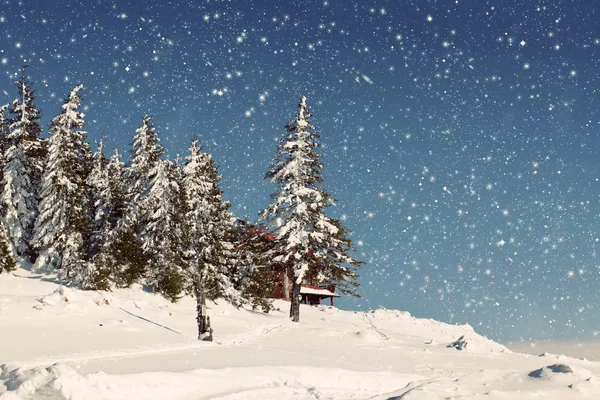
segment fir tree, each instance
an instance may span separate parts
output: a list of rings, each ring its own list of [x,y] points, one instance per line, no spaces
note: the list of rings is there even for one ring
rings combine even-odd
[[[37,269],[61,269],[61,276],[64,282],[70,284],[78,284],[87,289],[96,287],[95,283],[96,279],[92,266],[88,263],[86,238],[90,236],[89,203],[89,195],[86,181],[88,170],[86,165],[90,158],[86,132],[82,130],[84,126],[83,114],[79,112],[81,102],[78,92],[84,87],[80,84],[70,92],[62,107],[62,112],[52,120],[48,152],[41,190],[40,213],[35,225],[32,244],[39,253],[36,263]]]
[[[288,134],[280,140],[275,159],[265,177],[274,183],[278,183],[278,187],[271,197],[273,201],[263,212],[260,219],[268,229],[272,229],[276,237],[274,253],[274,261],[283,265],[292,277],[292,289],[290,316],[294,322],[299,322],[300,304],[300,290],[303,280],[315,280],[322,282],[339,284],[343,293],[354,294],[357,283],[356,267],[361,263],[350,256],[351,242],[347,237],[347,231],[343,229],[338,221],[324,214],[324,209],[334,200],[319,185],[323,180],[321,171],[323,166],[316,150],[320,146],[316,140],[320,137],[310,122],[311,115],[305,97],[301,97],[298,113],[286,126]]]
[[[142,248],[142,241],[138,238],[136,228],[133,224],[123,223],[127,221],[128,195],[128,190],[125,178],[125,169],[120,153],[116,149],[106,168],[107,185],[100,194],[104,202],[103,206],[105,209],[101,231],[102,244],[99,255],[106,261],[103,263],[110,272],[113,281],[120,287],[129,287],[143,275],[147,261]]]
[[[242,223],[238,224],[238,242],[236,246],[240,254],[240,278],[238,285],[241,291],[241,295],[243,299],[251,304],[253,310],[260,308],[264,312],[269,312],[273,307],[270,299],[273,295],[274,289],[274,281],[272,271],[274,265],[270,263],[270,255],[274,249],[274,238],[272,234],[256,226],[249,224],[245,221]]]
[[[0,161],[2,161],[2,165],[4,165],[4,157],[5,153],[8,148],[9,144],[9,140],[10,126],[11,122],[7,115],[9,104],[4,105],[0,106]],[[0,179],[2,172],[0,167],[0,169]]]
[[[93,212],[94,216],[94,230],[91,242],[91,258],[102,286],[108,287],[113,283],[120,287],[129,287],[142,275],[146,260],[143,256],[141,243],[132,227],[124,224],[127,204],[127,185],[124,177],[125,173],[124,164],[121,160],[121,155],[117,149],[108,161],[103,155],[103,142],[101,142],[97,151],[94,156],[94,166],[88,180],[88,184],[93,188],[94,194]]]
[[[89,200],[91,216],[91,233],[88,245],[88,258],[92,260],[90,264],[95,272],[94,284],[97,290],[109,290],[115,280],[116,264],[112,258],[107,256],[108,238],[115,225],[109,222],[110,216],[113,212],[114,198],[111,188],[111,181],[120,180],[124,191],[125,184],[123,180],[122,165],[120,161],[118,151],[115,150],[119,171],[113,168],[109,171],[112,162],[107,159],[104,152],[104,139],[102,138],[99,143],[96,152],[92,155],[91,169],[86,181],[90,193]]]
[[[151,187],[164,151],[152,122],[152,118],[148,115],[144,115],[141,126],[137,129],[132,141],[131,152],[131,158],[128,168],[125,169],[126,195],[125,210],[118,211],[123,213],[112,233],[108,247],[104,251],[103,258],[109,257],[109,264],[116,266],[112,261],[118,260],[120,267],[115,272],[115,277],[119,286],[129,286],[140,279],[144,274],[146,270],[147,253],[143,250],[143,239],[141,235],[142,230],[147,224],[151,206],[149,199]]]
[[[14,115],[9,125],[8,138],[4,155],[2,200],[7,238],[15,254],[33,259],[35,255],[30,244],[34,223],[38,213],[38,189],[46,150],[44,142],[39,136],[41,129],[39,125],[40,112],[34,105],[35,95],[27,78],[23,67],[21,80],[15,82],[19,92],[19,97],[13,103],[10,111]]]
[[[3,223],[0,223],[0,274],[4,272],[8,273],[9,272],[16,270],[17,266],[11,249],[6,239]]]
[[[117,229],[113,230],[108,238],[101,251],[95,257],[95,264],[104,266],[108,271],[113,282],[120,287],[129,287],[140,280],[145,273],[147,266],[148,258],[143,248],[143,241],[139,237],[131,225],[125,225],[119,224]]]
[[[221,178],[218,174],[218,169],[214,161],[209,154],[203,152],[198,140],[193,139],[183,170],[184,176],[183,180],[187,199],[187,220],[189,224],[189,252],[194,274],[194,291],[197,302],[197,316],[199,335],[200,340],[212,340],[212,335],[206,310],[206,299],[214,300],[224,297],[233,302],[235,298],[232,281],[235,277],[237,270],[237,256],[234,244],[235,237],[228,203],[223,201],[219,183]]]
[[[98,144],[97,150],[92,157],[92,167],[86,181],[90,191],[90,209],[92,212],[92,233],[90,239],[89,248],[88,252],[91,259],[98,253],[104,239],[102,233],[106,224],[106,220],[108,213],[108,201],[103,194],[106,190],[108,186],[108,180],[109,178],[107,169],[108,161],[104,153],[104,141],[103,137]]]
[[[177,301],[181,294],[189,285],[186,275],[188,264],[186,260],[187,235],[188,231],[185,218],[185,199],[178,175],[178,166],[169,160],[159,162],[147,197],[148,211],[147,223],[142,227],[141,236],[143,249],[148,261],[146,276],[147,282],[153,290],[159,292],[172,301]]]
[[[9,103],[4,105],[0,106],[0,153],[4,155],[4,153],[8,147],[10,127],[11,122],[7,114]]]
[[[136,130],[136,134],[133,139],[131,151],[132,155],[130,164],[126,172],[126,177],[129,187],[128,219],[139,229],[146,224],[148,213],[148,206],[147,201],[151,185],[156,173],[164,151],[163,147],[159,143],[159,139],[152,122],[152,118],[148,115],[145,115],[142,120],[142,125]]]
[[[4,105],[0,106],[0,183],[4,182],[3,181],[3,173],[5,162],[5,154],[8,148],[9,144],[10,120],[7,115],[9,104]],[[5,206],[0,201],[0,216],[5,217]]]
[[[14,101],[11,112],[14,116],[12,120],[11,131],[10,136],[22,138],[23,143],[31,172],[31,180],[34,188],[39,188],[44,167],[47,150],[47,144],[46,140],[39,138],[42,130],[39,124],[41,113],[36,107],[34,103],[36,96],[35,91],[33,91],[25,73],[26,65],[22,69],[21,81],[14,81],[18,89],[19,98]]]

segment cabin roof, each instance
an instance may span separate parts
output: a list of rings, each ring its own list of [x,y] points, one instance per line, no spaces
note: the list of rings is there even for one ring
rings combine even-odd
[[[306,294],[315,295],[326,297],[341,297],[337,294],[327,289],[313,286],[302,285],[300,289],[300,293],[302,294]]]

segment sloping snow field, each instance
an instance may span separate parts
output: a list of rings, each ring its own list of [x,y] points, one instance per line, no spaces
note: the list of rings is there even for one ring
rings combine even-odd
[[[0,399],[195,399],[247,400],[270,399],[312,400],[393,399],[600,399],[600,363],[552,355],[536,356],[514,353],[502,346],[476,334],[470,326],[454,326],[431,320],[413,318],[407,313],[391,310],[352,312],[326,307],[302,306],[300,324],[287,321],[288,303],[276,302],[279,311],[266,314],[221,304],[209,306],[215,338],[213,343],[197,342],[193,298],[184,298],[177,305],[137,288],[109,293],[77,291],[60,286],[45,277],[19,270],[14,275],[0,274]],[[446,346],[464,334],[468,343],[467,350],[460,351]]]

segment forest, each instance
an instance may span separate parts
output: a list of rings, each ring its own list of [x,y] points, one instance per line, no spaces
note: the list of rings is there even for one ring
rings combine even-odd
[[[219,186],[220,178],[218,164],[202,147],[197,136],[192,137],[185,159],[167,160],[151,116],[145,114],[131,141],[130,156],[126,161],[119,149],[107,156],[102,139],[93,151],[85,129],[85,117],[81,110],[83,84],[76,86],[67,96],[59,114],[53,118],[46,138],[39,123],[40,113],[35,104],[35,93],[24,69],[16,83],[18,98],[0,108],[0,145],[2,180],[0,247],[0,272],[10,272],[19,266],[41,273],[56,274],[61,283],[85,290],[108,290],[140,284],[174,302],[183,296],[193,294],[197,300],[199,339],[212,340],[210,322],[206,314],[206,300],[224,299],[238,306],[244,304],[268,312],[276,274],[283,275],[290,286],[290,318],[299,322],[300,289],[303,282],[316,282],[321,285],[334,284],[342,294],[357,295],[357,268],[363,263],[353,258],[353,245],[340,221],[327,215],[325,211],[335,200],[321,187],[323,166],[318,152],[320,136],[310,121],[311,114],[305,97],[301,97],[297,112],[287,125],[265,177],[276,185],[271,202],[252,223],[234,218]]]

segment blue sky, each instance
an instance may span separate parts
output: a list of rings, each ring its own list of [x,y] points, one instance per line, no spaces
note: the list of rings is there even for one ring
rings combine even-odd
[[[330,214],[343,219],[357,245],[357,257],[367,261],[361,272],[361,299],[341,299],[339,306],[347,309],[398,308],[420,316],[473,325],[478,331],[500,340],[594,336],[600,331],[598,242],[600,177],[598,147],[600,92],[600,6],[593,1],[336,1],[44,1],[5,1],[0,11],[0,101],[9,102],[17,95],[12,81],[24,63],[37,92],[45,129],[72,87],[82,82],[87,129],[94,142],[104,133],[108,146],[126,151],[143,114],[150,112],[170,158],[184,153],[194,130],[222,168],[222,188],[236,215],[256,218],[274,188],[263,179],[276,145],[302,94],[307,96],[323,144],[325,188],[339,201]]]

